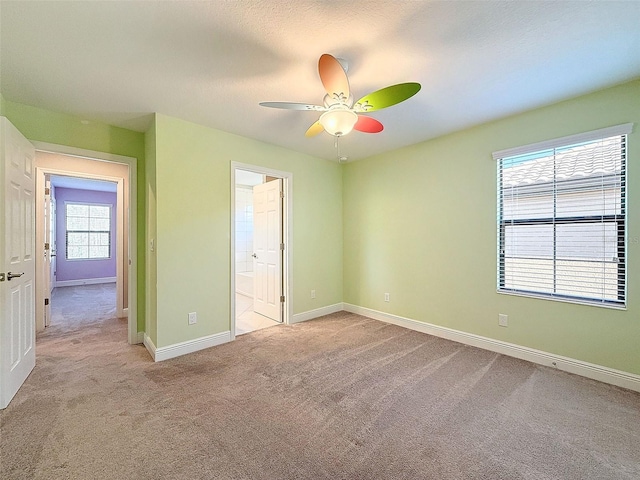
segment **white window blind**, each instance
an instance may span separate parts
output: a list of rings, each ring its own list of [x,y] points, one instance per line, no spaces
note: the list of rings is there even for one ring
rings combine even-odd
[[[91,259],[108,259],[111,255],[111,205],[105,205],[71,203],[66,203],[66,258],[70,260]]]
[[[498,158],[498,291],[623,307],[626,301],[626,133],[613,134],[612,129],[607,129],[608,136],[599,138],[592,136],[570,137],[569,141],[579,139],[577,143],[564,143],[560,140],[537,149],[532,147],[516,150],[515,154]],[[617,131],[630,131],[629,125],[622,128]]]

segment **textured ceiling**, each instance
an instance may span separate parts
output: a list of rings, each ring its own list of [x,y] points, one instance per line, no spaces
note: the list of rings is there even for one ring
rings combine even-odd
[[[327,159],[336,159],[333,137],[324,133],[308,140],[303,134],[319,115],[314,112],[268,109],[257,105],[262,101],[287,101],[320,104],[324,93],[316,68],[322,52],[348,60],[351,88],[356,98],[385,86],[406,81],[421,82],[423,89],[408,101],[372,114],[386,126],[381,134],[352,133],[341,140],[341,152],[353,160],[429,139],[443,134],[640,77],[640,2],[586,1],[384,1],[368,0],[338,1],[252,0],[197,2],[183,1],[29,2],[0,1],[0,89],[5,99],[142,131],[147,128],[151,112],[158,112]]]
[[[97,180],[77,177],[59,176],[50,176],[51,185],[57,187],[73,189],[109,192],[117,192],[117,183],[109,181]]]

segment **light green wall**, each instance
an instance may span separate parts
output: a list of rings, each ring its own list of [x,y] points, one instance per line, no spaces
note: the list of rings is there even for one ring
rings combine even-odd
[[[137,158],[137,202],[138,234],[140,239],[144,239],[145,225],[145,189],[144,134],[96,122],[85,125],[81,123],[81,119],[73,116],[12,102],[2,98],[2,114],[8,118],[24,136],[33,141],[39,141],[85,149]],[[137,272],[138,276],[137,287],[138,331],[144,331],[145,305],[144,289],[145,267],[145,255],[144,242],[139,240],[137,251]]]
[[[155,151],[157,274],[157,348],[230,330],[230,198],[231,161],[235,161],[293,173],[293,312],[298,313],[342,302],[342,182],[340,165],[263,143],[158,114],[155,123],[156,147]],[[198,312],[198,323],[188,327],[186,314],[193,311]],[[316,299],[310,299],[310,289],[316,289]]]
[[[156,248],[155,250],[156,232],[156,209],[157,205],[156,198],[156,121],[154,116],[152,124],[145,134],[145,171],[146,177],[145,182],[146,210],[145,214],[146,236],[143,241],[147,247],[146,264],[147,277],[145,283],[146,314],[145,323],[145,332],[151,339],[154,345],[157,345],[157,291],[156,287],[157,281]],[[151,251],[152,241],[154,245],[153,251]]]
[[[640,306],[640,217],[637,212],[640,170],[640,81],[636,81],[343,166],[158,114],[147,135],[97,123],[82,125],[79,118],[6,101],[0,94],[0,111],[30,139],[138,158],[138,331],[145,329],[156,346],[160,347],[228,330],[230,318],[230,165],[232,160],[294,173],[293,253],[294,314],[342,302],[354,304],[634,373],[640,374]],[[496,294],[496,170],[490,152],[627,122],[637,124],[629,138],[628,197],[629,206],[628,311],[624,311]],[[509,328],[497,327],[497,313],[509,314]],[[198,311],[198,325],[187,326],[187,312]],[[145,248],[154,238],[157,252],[146,259]],[[391,303],[383,302],[384,291],[391,293]],[[317,291],[317,299],[310,299],[309,290]]]
[[[344,301],[353,304],[634,373],[640,374],[640,240],[640,80],[630,83],[346,165],[344,169]],[[506,295],[496,293],[496,165],[490,154],[495,151],[628,122],[635,122],[634,132],[629,137],[628,166],[628,310],[624,311]],[[498,313],[509,314],[509,327],[498,327]],[[389,304],[383,301],[385,291],[392,295]]]

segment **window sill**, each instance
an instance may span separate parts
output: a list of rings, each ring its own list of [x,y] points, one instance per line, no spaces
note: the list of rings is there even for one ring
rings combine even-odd
[[[550,296],[542,294],[529,293],[523,292],[503,290],[498,289],[495,291],[499,294],[522,297],[557,302],[567,303],[585,306],[590,306],[616,310],[627,311],[627,305],[602,302],[562,297],[560,296]]]

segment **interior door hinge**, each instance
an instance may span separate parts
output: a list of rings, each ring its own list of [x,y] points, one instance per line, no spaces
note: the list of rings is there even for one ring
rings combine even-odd
[[[280,296],[280,300],[281,302],[285,302],[285,296]]]
[[[284,197],[284,192],[281,191],[280,194],[280,198],[283,199]]]
[[[49,305],[49,298],[45,298],[44,300],[44,304],[45,306]]]
[[[44,248],[47,252],[50,248],[50,245],[47,241],[44,245]]]
[[[285,245],[286,244],[282,243],[280,245],[280,250],[284,250],[285,249]]]
[[[45,188],[45,195],[50,195],[50,188],[46,187]]]

